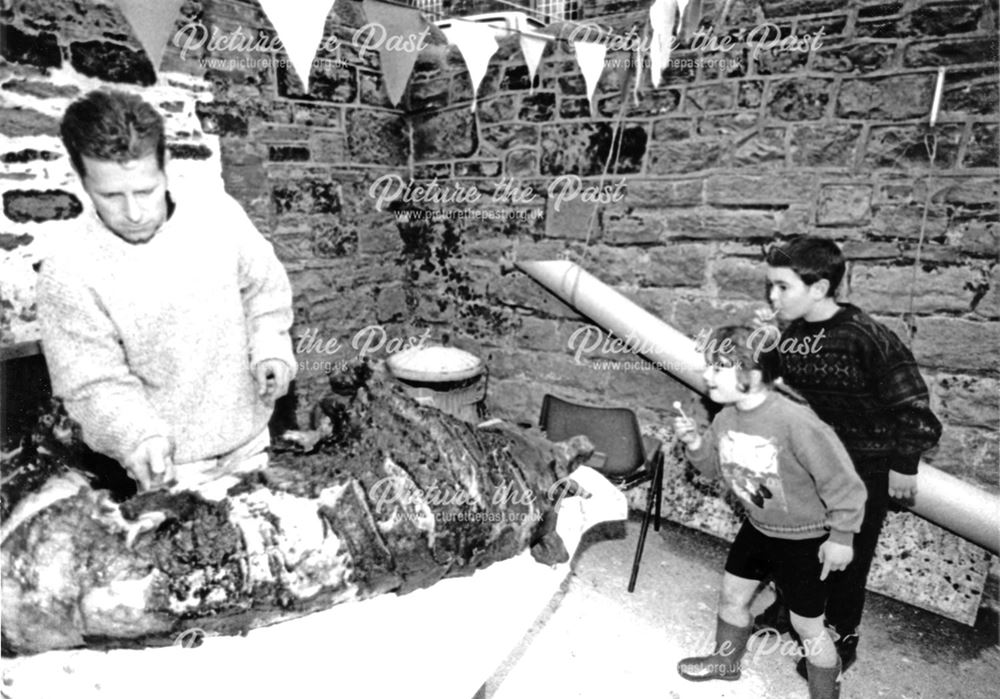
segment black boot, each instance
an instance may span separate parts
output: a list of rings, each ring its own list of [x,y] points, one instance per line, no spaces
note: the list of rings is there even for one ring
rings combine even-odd
[[[835,645],[839,659],[841,669],[841,673],[845,673],[855,662],[857,658],[857,649],[859,637],[856,632],[840,636],[831,630],[831,634],[836,636]],[[798,660],[796,667],[797,672],[802,678],[807,678],[807,674],[806,659],[803,657]]]
[[[833,667],[821,667],[807,662],[809,694],[810,699],[840,699],[841,664],[838,656],[837,666]]]
[[[678,672],[684,678],[691,681],[702,681],[718,679],[731,681],[739,679],[741,672],[741,660],[746,650],[746,646],[751,634],[751,624],[741,627],[730,624],[719,617],[717,621],[717,628],[715,642],[715,649],[712,655],[686,658],[681,660],[678,665]]]

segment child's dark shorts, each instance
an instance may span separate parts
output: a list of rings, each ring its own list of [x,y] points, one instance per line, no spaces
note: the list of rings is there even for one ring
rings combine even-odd
[[[725,569],[728,573],[745,579],[760,580],[772,578],[778,587],[789,610],[803,617],[812,618],[823,616],[827,597],[827,583],[818,579],[823,569],[818,557],[818,548],[827,538],[827,534],[816,538],[794,540],[771,537],[761,532],[745,520],[729,551]]]

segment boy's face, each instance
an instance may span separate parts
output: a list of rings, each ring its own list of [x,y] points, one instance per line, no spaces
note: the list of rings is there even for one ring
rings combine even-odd
[[[745,393],[739,390],[739,385],[736,366],[730,362],[717,360],[708,365],[703,374],[709,398],[714,402],[720,404],[732,404],[745,397]]]
[[[155,154],[151,153],[141,158],[121,163],[82,157],[86,173],[81,177],[83,188],[91,199],[100,218],[113,233],[130,243],[143,243],[152,238],[166,219],[167,209],[166,189],[167,181],[165,173],[159,166]]]
[[[822,280],[811,285],[806,285],[796,272],[788,267],[777,267],[767,266],[768,296],[770,302],[779,319],[787,321],[795,320],[803,317],[820,301],[826,296],[827,282]]]

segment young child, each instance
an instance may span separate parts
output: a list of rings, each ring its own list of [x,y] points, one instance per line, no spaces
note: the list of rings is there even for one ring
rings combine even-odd
[[[911,352],[894,333],[853,305],[837,303],[835,295],[845,271],[844,255],[833,241],[802,236],[770,249],[766,256],[769,299],[779,321],[788,322],[778,347],[810,347],[808,352],[778,351],[779,374],[787,385],[803,396],[820,418],[830,425],[841,439],[867,489],[868,497],[861,529],[854,541],[855,560],[843,571],[831,576],[826,618],[833,630],[844,671],[855,661],[867,579],[890,496],[910,505],[916,493],[916,475],[920,455],[938,443],[942,426],[929,408],[928,391]]]
[[[707,343],[705,379],[711,400],[724,406],[704,435],[699,435],[692,419],[677,417],[674,427],[693,464],[705,475],[720,476],[745,505],[746,518],[728,554],[720,597],[714,653],[708,656],[686,658],[677,665],[682,678],[694,681],[739,679],[742,660],[752,627],[749,607],[762,580],[773,577],[783,591],[793,627],[800,636],[807,661],[810,699],[834,699],[839,696],[840,661],[823,621],[828,572],[843,569],[852,559],[852,536],[860,528],[865,498],[865,490],[836,434],[806,406],[772,389],[776,354],[762,351],[752,328],[731,325],[714,331]]]

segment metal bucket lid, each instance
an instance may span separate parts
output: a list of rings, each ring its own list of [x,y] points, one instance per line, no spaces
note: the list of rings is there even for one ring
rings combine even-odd
[[[482,360],[470,353],[453,347],[431,346],[411,348],[392,355],[387,360],[387,365],[391,373],[399,379],[434,383],[458,381],[474,377],[482,373],[483,365]]]

